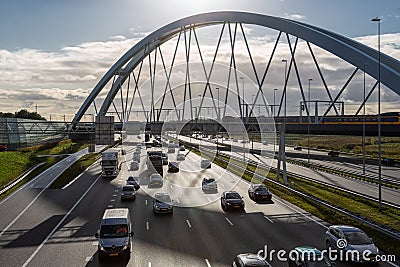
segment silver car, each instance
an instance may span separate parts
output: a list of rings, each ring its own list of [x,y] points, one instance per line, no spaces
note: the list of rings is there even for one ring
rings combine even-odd
[[[154,173],[150,175],[149,182],[149,187],[162,187],[163,185],[163,177],[158,173]]]
[[[179,161],[181,161],[185,160],[185,155],[183,154],[179,154],[181,153],[178,154],[176,159]]]
[[[359,252],[357,253],[344,253],[352,257],[345,259],[341,260],[360,262],[376,262],[376,255],[379,254],[379,250],[375,245],[372,240],[365,232],[358,228],[350,226],[344,225],[333,225],[328,228],[325,239],[326,245],[328,249],[340,250],[352,252]]]
[[[132,171],[136,171],[139,170],[139,163],[136,161],[132,161],[130,166],[130,170]]]

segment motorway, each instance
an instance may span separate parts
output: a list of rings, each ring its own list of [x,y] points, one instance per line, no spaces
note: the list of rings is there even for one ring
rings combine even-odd
[[[200,156],[187,152],[186,160],[180,163],[181,172],[165,175],[163,189],[148,189],[145,184],[139,189],[136,200],[121,202],[119,198],[121,187],[130,174],[146,179],[145,160],[141,160],[139,170],[134,172],[127,170],[131,159],[131,150],[127,149],[128,153],[119,176],[112,180],[100,178],[101,166],[97,163],[93,165],[73,183],[64,189],[47,189],[31,188],[24,193],[14,194],[0,204],[0,210],[2,217],[0,224],[0,261],[2,266],[186,266],[230,266],[234,257],[239,253],[248,252],[256,253],[267,245],[269,249],[284,249],[288,251],[296,246],[309,245],[324,249],[324,235],[327,224],[292,205],[274,196],[271,202],[261,204],[251,201],[247,195],[248,183],[213,164],[212,169],[203,170],[199,168]],[[105,208],[126,207],[131,211],[134,232],[132,254],[130,261],[115,258],[99,263],[97,256],[97,241],[94,237]],[[245,198],[246,212],[225,212],[220,208],[219,198],[222,191],[233,189],[237,191]],[[152,209],[152,194],[159,191],[170,192],[176,206],[173,215],[154,215]],[[219,193],[204,194],[200,187],[201,179],[206,176],[215,177],[218,181]],[[279,262],[275,257],[271,266],[287,266],[287,262]],[[336,267],[352,266],[352,264],[337,262]],[[170,160],[175,160],[176,154],[168,154]],[[381,262],[378,266],[391,266]],[[143,147],[142,152],[143,159],[146,153]]]
[[[374,197],[378,197],[378,184],[370,183],[359,180],[333,174],[293,164],[287,163],[287,172],[298,173],[311,178],[337,186],[348,189]],[[386,187],[382,187],[382,199],[395,204],[400,205],[400,190],[390,188]],[[260,162],[267,166],[277,167],[277,160],[272,158],[272,154],[266,154],[266,156],[254,155],[249,153],[245,153],[245,158]],[[180,139],[188,142],[190,141],[195,144],[205,144],[203,139],[201,142],[196,139],[190,139],[185,136],[179,136]],[[222,153],[230,154],[243,159],[243,153],[239,152],[229,152],[225,151]],[[329,162],[324,162],[326,166],[334,168],[336,167],[337,162],[333,161]],[[399,173],[399,167],[385,167],[384,171],[395,169]],[[347,169],[356,168],[357,165],[347,163]],[[313,155],[322,155],[322,151],[313,151],[312,149],[311,153],[317,153]],[[274,146],[264,146],[265,151],[269,151]],[[262,148],[262,144],[258,143],[256,150]],[[341,162],[340,165],[344,166],[346,163]],[[239,146],[244,144],[237,145],[232,143],[233,146]],[[245,144],[247,148],[249,148],[249,144]],[[372,166],[368,167],[372,169]],[[398,178],[397,174],[396,178]]]

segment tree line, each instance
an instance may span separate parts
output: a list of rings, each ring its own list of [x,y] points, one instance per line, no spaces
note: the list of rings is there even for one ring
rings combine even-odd
[[[21,110],[14,113],[8,112],[5,113],[1,112],[0,113],[0,118],[20,118],[24,119],[41,120],[47,120],[39,114],[35,112],[29,112],[28,110],[24,109]]]

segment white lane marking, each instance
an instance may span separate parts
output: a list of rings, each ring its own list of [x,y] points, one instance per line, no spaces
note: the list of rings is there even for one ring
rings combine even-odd
[[[109,205],[106,207],[110,208],[113,208],[113,205]]]
[[[152,266],[151,262],[148,262],[148,267],[151,267]]]
[[[205,261],[207,265],[207,267],[211,267],[211,265],[208,259],[205,259]]]
[[[271,222],[272,223],[274,223],[272,220],[265,215],[264,214],[264,218]]]
[[[114,197],[115,197],[118,195],[116,194],[111,195]]]
[[[115,202],[115,199],[112,199],[109,201],[114,202]]]
[[[226,217],[225,216],[226,221],[232,226],[235,225]]]
[[[22,266],[22,267],[26,267],[32,260],[41,249],[44,245],[57,230],[63,224],[66,219],[79,204],[92,188],[95,184],[101,177],[101,175],[99,175],[96,179],[89,187],[84,193],[73,206],[67,213],[53,229],[31,255],[25,262]]]
[[[176,200],[179,205],[180,201],[178,197]]]
[[[174,186],[170,185],[170,188],[173,189],[173,187]]]
[[[207,198],[211,203],[212,201],[212,199],[211,198],[207,196]]]
[[[192,228],[192,225],[191,225],[189,220],[187,218],[186,223],[187,223],[189,228]]]
[[[90,257],[86,257],[85,262],[92,262],[93,260],[93,256],[88,256]]]
[[[226,186],[222,183],[220,183],[220,186],[224,187]]]
[[[94,241],[93,243],[92,241],[92,246],[97,246],[98,245],[98,241]]]
[[[397,267],[398,267],[400,266],[392,262],[388,261],[386,262],[392,266]]]
[[[120,189],[115,189],[115,192],[118,192],[119,190]]]
[[[146,198],[145,203],[145,205],[148,205],[148,200]]]
[[[147,220],[146,222],[146,230],[149,230],[150,228],[149,222]]]

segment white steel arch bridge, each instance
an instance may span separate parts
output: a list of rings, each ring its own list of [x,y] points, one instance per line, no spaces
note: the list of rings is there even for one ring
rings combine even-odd
[[[353,114],[358,115],[378,85],[378,51],[372,48],[333,32],[302,22],[259,14],[229,11],[206,13],[184,18],[171,23],[155,31],[144,38],[125,53],[107,72],[99,81],[78,111],[73,120],[72,125],[78,123],[89,109],[97,115],[113,114],[121,122],[128,121],[132,114],[141,114],[147,122],[163,120],[162,113],[173,114],[175,120],[199,118],[205,110],[221,117],[226,115],[228,105],[235,110],[238,116],[243,117],[254,114],[258,108],[259,113],[263,110],[266,116],[282,116],[284,107],[286,93],[290,79],[295,82],[302,103],[308,103],[312,100],[306,96],[306,88],[312,79],[305,79],[301,74],[302,61],[296,57],[297,47],[301,41],[306,47],[316,71],[314,78],[321,82],[321,91],[325,96],[321,101],[328,103],[321,114],[326,115],[330,114],[341,115],[337,105],[356,75],[367,74],[374,82]],[[324,70],[319,64],[315,51],[316,47],[330,53],[351,66],[350,74],[342,85],[333,92],[326,80]],[[277,47],[283,43],[287,46],[287,54],[284,61],[286,65],[281,87],[283,91],[276,104],[269,104],[265,95],[273,93],[273,88],[266,88],[265,83],[271,76],[272,62],[283,59],[276,56]],[[380,63],[380,82],[395,94],[400,95],[400,62],[381,52]],[[252,53],[247,31],[247,24],[275,30],[277,35],[270,50],[263,55]],[[213,53],[208,52],[208,59],[201,47],[198,30],[208,27],[216,29],[216,44]],[[237,56],[236,51],[240,39],[243,50],[247,53],[247,61],[251,73],[242,73],[238,66],[246,59]],[[195,67],[201,70],[203,77],[199,79],[192,76]],[[252,83],[252,93],[244,83],[246,74]],[[265,64],[261,71],[256,58],[264,57]],[[218,58],[220,54],[228,55],[228,62],[220,62]],[[310,105],[303,105],[306,115],[311,116]],[[183,55],[180,60],[177,52],[183,48]],[[212,80],[224,76],[225,82]],[[166,62],[166,53],[170,54],[170,62]],[[179,80],[176,86],[172,84],[173,79]],[[167,52],[163,48],[168,42]],[[221,89],[222,97],[218,97]],[[143,95],[149,97],[145,101]],[[226,74],[221,74],[223,68]]]

